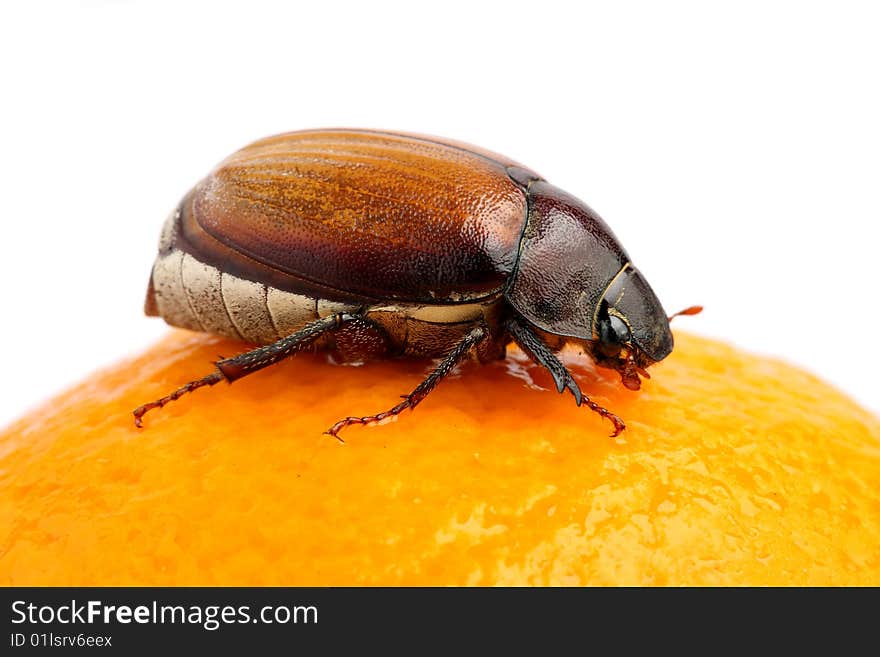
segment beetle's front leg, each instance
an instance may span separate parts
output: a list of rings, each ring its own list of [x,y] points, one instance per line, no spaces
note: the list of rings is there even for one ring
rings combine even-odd
[[[212,386],[224,379],[230,383],[243,377],[280,361],[300,351],[325,334],[337,331],[347,323],[361,319],[359,315],[340,313],[314,321],[296,332],[275,342],[215,363],[218,370],[202,378],[188,383],[166,396],[138,407],[133,411],[136,426],[141,427],[143,415],[154,408],[160,408],[186,394],[204,386]]]
[[[487,329],[481,326],[477,326],[468,332],[465,336],[428,376],[425,380],[408,395],[404,396],[403,401],[386,411],[371,416],[355,417],[348,417],[338,421],[325,432],[335,437],[342,442],[338,435],[339,431],[352,424],[373,424],[392,417],[396,416],[408,408],[412,409],[430,393],[443,378],[449,374],[452,369],[464,359],[471,350],[479,345],[489,334]]]
[[[506,328],[515,342],[529,357],[549,371],[555,382],[559,393],[563,392],[566,388],[570,390],[578,406],[584,404],[591,410],[606,418],[614,424],[613,438],[619,435],[625,428],[625,424],[618,416],[592,401],[589,397],[583,394],[574,378],[565,366],[535,332],[512,317],[506,324]]]

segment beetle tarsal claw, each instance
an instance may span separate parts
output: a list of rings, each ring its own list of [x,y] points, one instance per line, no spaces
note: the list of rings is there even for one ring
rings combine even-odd
[[[345,444],[345,441],[338,434],[333,431],[339,423],[323,432],[325,435],[329,435],[337,439],[341,444]]]
[[[611,435],[612,438],[617,437],[621,432],[625,430],[626,426],[623,420],[615,414],[609,411],[595,402],[584,396],[584,402],[587,408],[612,422],[614,429]]]
[[[615,438],[623,431],[625,430],[626,426],[624,422],[617,416],[613,414],[609,414],[609,418],[612,422],[614,426],[614,429],[610,437]]]

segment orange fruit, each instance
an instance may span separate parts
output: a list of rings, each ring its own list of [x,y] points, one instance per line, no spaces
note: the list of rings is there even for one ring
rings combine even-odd
[[[210,361],[242,351],[243,345],[178,330],[136,358],[94,375],[0,433],[0,583],[15,585],[879,585],[880,576],[880,420],[820,380],[793,367],[705,339],[679,333],[676,349],[636,394],[621,387],[618,375],[594,370],[587,358],[570,351],[564,356],[587,394],[625,419],[628,429],[617,439],[608,438],[612,425],[555,392],[550,377],[513,349],[507,361],[488,365],[466,364],[413,411],[384,426],[347,428],[344,445],[321,433],[341,416],[384,411],[418,383],[431,362],[389,361],[336,367],[320,354],[303,354],[233,384],[202,389],[144,417],[144,430],[134,428],[132,409],[212,370]]]

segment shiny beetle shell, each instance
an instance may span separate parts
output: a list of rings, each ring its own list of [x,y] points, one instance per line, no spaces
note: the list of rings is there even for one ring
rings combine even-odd
[[[504,345],[512,338],[552,373],[560,391],[569,388],[580,405],[583,397],[573,379],[552,353],[568,341],[581,345],[601,366],[618,370],[625,385],[636,390],[645,367],[668,356],[673,346],[668,320],[657,298],[604,221],[584,203],[543,180],[537,173],[503,156],[465,144],[431,137],[377,131],[338,129],[288,133],[257,141],[225,159],[184,197],[164,228],[147,295],[146,310],[174,325],[243,339],[267,347],[217,364],[220,375],[199,385],[234,380],[316,342],[354,359],[406,355],[440,357],[457,362],[471,353],[481,360],[504,357]],[[346,418],[361,425],[384,417]]]

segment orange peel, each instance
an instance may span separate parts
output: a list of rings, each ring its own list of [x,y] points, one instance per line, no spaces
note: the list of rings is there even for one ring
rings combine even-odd
[[[323,354],[303,354],[234,384],[201,390],[147,416],[142,431],[135,428],[131,413],[136,406],[208,371],[219,354],[233,355],[244,345],[177,330],[141,355],[95,374],[0,432],[0,583],[16,585],[879,585],[880,575],[880,420],[828,385],[798,368],[679,332],[674,354],[654,369],[638,394],[623,389],[616,374],[594,370],[587,358],[569,351],[563,355],[587,395],[627,420],[627,431],[610,440],[607,422],[557,393],[549,377],[512,348],[508,360],[484,366],[468,362],[415,410],[384,426],[347,429],[345,446],[321,433],[340,417],[381,411],[419,382],[431,362],[402,360],[334,367]]]

